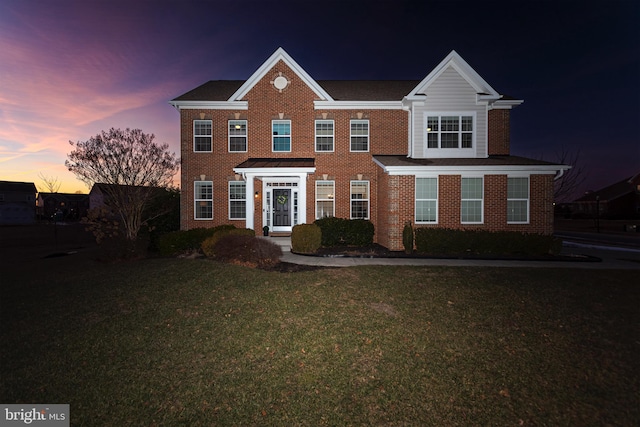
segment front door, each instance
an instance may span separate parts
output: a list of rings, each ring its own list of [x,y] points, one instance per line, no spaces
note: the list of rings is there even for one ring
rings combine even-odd
[[[275,231],[283,230],[283,227],[291,227],[291,189],[273,189],[272,196],[273,227],[274,232]]]

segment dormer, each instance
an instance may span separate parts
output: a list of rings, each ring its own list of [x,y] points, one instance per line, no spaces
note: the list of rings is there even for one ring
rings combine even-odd
[[[456,52],[452,52],[405,97],[403,103],[411,112],[412,120],[410,135],[409,157],[418,158],[486,158],[496,150],[489,149],[490,141],[489,133],[490,125],[489,111],[494,109],[507,110],[522,103],[522,100],[506,99],[495,90]],[[505,153],[505,142],[500,140],[501,147],[498,151],[502,154],[508,154],[508,124],[500,123],[502,130],[506,129],[502,136],[507,138]],[[492,115],[491,121],[502,120],[510,118],[508,114]]]

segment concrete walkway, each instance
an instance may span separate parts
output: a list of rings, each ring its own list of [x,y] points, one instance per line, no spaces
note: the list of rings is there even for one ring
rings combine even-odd
[[[563,246],[562,255],[571,255],[583,260],[584,255],[601,259],[601,262],[573,261],[537,261],[515,260],[489,260],[455,259],[415,258],[370,258],[348,257],[321,257],[292,254],[290,237],[269,237],[268,239],[281,246],[283,252],[282,261],[297,264],[333,267],[345,267],[363,265],[377,265],[398,266],[402,265],[417,266],[460,266],[483,267],[519,267],[542,268],[571,268],[594,269],[640,269],[640,249],[618,247],[602,245],[586,245],[578,243],[566,242]]]

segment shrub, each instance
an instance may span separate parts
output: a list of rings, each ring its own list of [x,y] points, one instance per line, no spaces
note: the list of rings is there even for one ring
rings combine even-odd
[[[291,237],[292,251],[300,253],[308,253],[306,254],[315,253],[320,248],[321,244],[322,235],[320,227],[315,224],[299,224],[293,227]]]
[[[458,230],[439,228],[423,228],[415,229],[415,239],[417,252],[440,255],[485,254],[538,256],[559,253],[562,242],[552,236],[505,231],[499,232],[492,232],[484,230]]]
[[[227,262],[236,263],[253,267],[268,267],[278,264],[282,255],[282,250],[278,245],[266,239],[248,235],[232,234],[228,234],[221,237],[214,246],[214,250],[217,259]]]
[[[403,244],[405,253],[410,254],[413,252],[414,242],[414,234],[411,222],[406,222],[403,231]]]
[[[204,254],[208,257],[216,257],[216,252],[215,247],[218,241],[223,237],[227,235],[238,235],[255,237],[255,231],[251,229],[222,228],[213,233],[210,237],[208,237],[202,242],[201,247]]]
[[[195,251],[200,250],[203,241],[212,235],[217,231],[223,229],[233,229],[235,226],[227,224],[210,228],[197,228],[189,230],[183,230],[171,232],[159,237],[157,241],[157,249],[160,255],[167,256],[171,256],[190,251]]]
[[[322,246],[328,247],[345,245],[350,246],[367,246],[373,244],[374,230],[374,226],[370,221],[361,219],[351,220],[333,217],[326,217],[313,222],[321,228],[321,234]]]

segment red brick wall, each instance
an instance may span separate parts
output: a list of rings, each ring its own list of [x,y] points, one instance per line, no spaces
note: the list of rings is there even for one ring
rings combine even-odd
[[[510,155],[510,110],[506,109],[496,109],[488,111],[488,155]]]
[[[292,71],[281,61],[248,92],[245,98],[250,108],[244,111],[214,110],[181,110],[182,193],[181,228],[210,227],[225,223],[234,223],[239,227],[245,227],[245,221],[228,221],[228,181],[234,179],[233,168],[250,157],[298,157],[315,158],[316,174],[308,177],[307,184],[307,222],[315,220],[315,180],[322,180],[322,175],[327,174],[329,180],[335,180],[335,216],[350,218],[350,180],[356,180],[358,174],[363,174],[363,180],[370,180],[370,218],[376,225],[378,218],[378,200],[377,175],[380,168],[371,160],[372,154],[393,154],[406,153],[408,134],[408,112],[399,110],[314,110],[313,101],[318,99],[314,92]],[[193,180],[199,180],[200,174],[206,174],[206,180],[213,180],[214,208],[214,220],[193,220]],[[248,153],[228,153],[227,121],[236,117],[247,120]],[[201,119],[201,115],[206,119],[213,119],[213,153],[193,153],[193,120]],[[271,120],[279,120],[282,112],[284,120],[291,120],[291,153],[272,152]],[[369,119],[369,152],[355,153],[350,152],[350,119]],[[315,120],[325,119],[334,120],[334,152],[315,152]],[[280,72],[292,82],[281,94],[270,83]],[[255,229],[260,230],[262,225],[260,198],[255,209]],[[254,188],[261,193],[262,182],[256,180]]]

